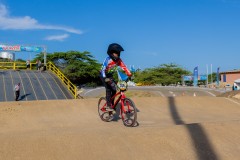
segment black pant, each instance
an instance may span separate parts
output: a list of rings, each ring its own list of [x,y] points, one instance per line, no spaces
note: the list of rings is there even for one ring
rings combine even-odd
[[[15,96],[16,94],[15,101],[19,100],[18,99],[20,94],[20,91],[15,91]]]
[[[114,99],[111,100],[111,99],[116,93],[116,89],[117,91],[116,87],[116,83],[114,81],[113,77],[106,77],[112,80],[108,82],[105,82],[104,78],[101,77],[101,79],[105,87],[106,91],[106,95],[107,105],[110,106],[114,104]]]

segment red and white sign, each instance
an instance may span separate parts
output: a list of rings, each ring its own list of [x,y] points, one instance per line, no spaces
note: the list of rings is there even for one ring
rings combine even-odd
[[[9,46],[3,45],[1,46],[0,46],[2,50],[7,51],[20,51],[21,49],[20,45]]]

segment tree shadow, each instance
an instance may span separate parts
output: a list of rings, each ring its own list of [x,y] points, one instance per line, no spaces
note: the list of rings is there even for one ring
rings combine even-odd
[[[176,125],[185,125],[191,137],[193,146],[199,160],[217,160],[219,159],[216,153],[213,148],[211,143],[207,136],[207,135],[203,128],[200,124],[186,124],[182,119],[177,110],[177,106],[176,106],[174,97],[168,97],[169,105],[170,112],[173,119]]]

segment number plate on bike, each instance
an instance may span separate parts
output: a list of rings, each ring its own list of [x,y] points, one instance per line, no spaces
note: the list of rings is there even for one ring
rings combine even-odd
[[[124,81],[119,81],[117,84],[118,88],[122,91],[128,90],[127,89],[127,83]]]

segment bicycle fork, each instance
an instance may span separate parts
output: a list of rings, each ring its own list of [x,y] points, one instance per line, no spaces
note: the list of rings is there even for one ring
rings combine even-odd
[[[122,113],[125,113],[126,111],[124,105],[124,100],[126,97],[124,93],[122,91],[121,93],[121,97],[120,95],[121,99],[121,107],[120,112],[122,120],[124,118]],[[128,109],[129,111],[129,107],[128,105]]]

